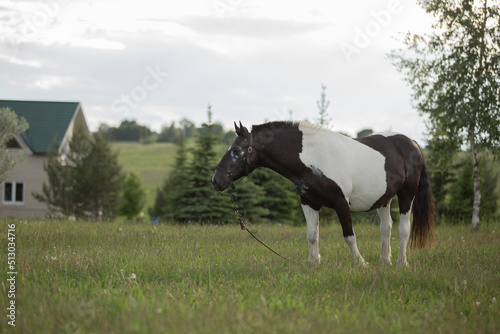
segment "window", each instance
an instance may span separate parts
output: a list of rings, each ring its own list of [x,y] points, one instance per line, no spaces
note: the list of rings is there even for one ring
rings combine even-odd
[[[8,205],[17,205],[24,204],[24,182],[9,181],[5,181],[3,185],[3,198],[2,203]]]
[[[15,138],[11,138],[7,143],[7,148],[16,149],[20,149],[22,148],[18,142]]]

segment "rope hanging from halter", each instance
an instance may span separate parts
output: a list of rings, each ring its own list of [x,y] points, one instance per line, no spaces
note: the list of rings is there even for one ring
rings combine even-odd
[[[231,181],[230,186],[232,191],[231,195],[231,199],[233,204],[235,213],[238,220],[240,224],[240,226],[242,230],[246,230],[249,234],[261,244],[275,254],[285,260],[290,262],[290,260],[275,251],[267,245],[252,233],[245,225],[242,220],[242,217],[238,210],[236,200],[236,188],[235,184]]]

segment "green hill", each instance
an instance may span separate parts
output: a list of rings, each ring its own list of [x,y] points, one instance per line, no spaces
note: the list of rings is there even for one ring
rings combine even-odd
[[[177,145],[170,143],[158,143],[146,145],[136,142],[112,142],[113,147],[118,150],[119,154],[118,158],[120,163],[123,167],[125,173],[133,172],[137,173],[142,181],[144,186],[148,188],[148,192],[147,207],[153,205],[156,193],[156,188],[161,185],[163,181],[169,174],[173,167],[177,150]]]
[[[118,160],[123,167],[124,173],[134,172],[138,174],[145,187],[148,188],[148,196],[145,210],[154,204],[156,194],[156,190],[168,176],[174,165],[178,146],[171,143],[163,143],[143,144],[136,142],[112,142],[112,146],[119,152]],[[195,144],[195,138],[188,138],[186,141],[188,160],[190,159],[190,150]],[[216,147],[216,151],[221,155],[225,152],[226,146],[222,144]]]

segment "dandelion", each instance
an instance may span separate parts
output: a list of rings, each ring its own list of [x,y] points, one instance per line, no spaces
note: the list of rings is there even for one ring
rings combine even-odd
[[[130,276],[130,278],[133,279],[131,280],[136,279],[136,274],[132,273]]]

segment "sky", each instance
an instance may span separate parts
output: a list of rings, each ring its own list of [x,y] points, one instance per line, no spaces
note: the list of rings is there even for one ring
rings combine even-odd
[[[411,105],[411,92],[403,77],[386,57],[391,50],[402,47],[402,33],[424,33],[429,31],[433,19],[412,1],[400,0],[369,0],[347,1],[315,0],[302,1],[226,0],[188,0],[184,1],[120,0],[81,1],[75,0],[23,1],[1,0],[0,5],[0,99],[81,102],[89,127],[95,131],[102,122],[117,127],[123,119],[133,119],[157,131],[172,122],[187,118],[199,125],[207,120],[207,106],[212,105],[213,119],[230,129],[234,121],[240,121],[246,126],[275,120],[316,121],[319,113],[317,103],[321,95],[321,86],[325,85],[331,129],[354,135],[362,129],[401,132],[425,144],[425,121]]]

